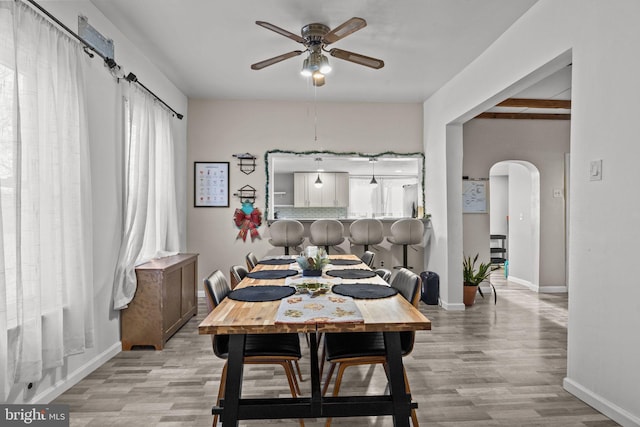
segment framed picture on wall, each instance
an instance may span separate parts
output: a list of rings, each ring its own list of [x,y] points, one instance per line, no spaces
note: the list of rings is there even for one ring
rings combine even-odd
[[[229,178],[229,162],[194,162],[194,207],[229,207],[229,191],[230,187]]]

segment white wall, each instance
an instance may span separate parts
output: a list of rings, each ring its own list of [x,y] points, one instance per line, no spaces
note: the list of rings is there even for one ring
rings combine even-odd
[[[232,193],[247,184],[258,190],[255,206],[265,213],[265,174],[264,155],[266,151],[277,149],[301,151],[322,150],[374,153],[387,151],[414,152],[422,150],[422,104],[317,103],[317,129],[318,141],[314,141],[315,108],[311,102],[228,101],[199,100],[189,99],[188,162],[191,169],[194,161],[230,161],[230,184]],[[282,254],[282,248],[273,248],[268,242],[269,237],[265,219],[259,231],[262,238],[253,242],[236,239],[238,231],[232,221],[233,211],[241,205],[236,197],[231,197],[229,208],[193,208],[193,176],[189,173],[188,198],[188,250],[199,253],[199,279],[203,278],[216,269],[221,269],[227,277],[230,265],[243,264],[245,255],[251,250],[259,257],[269,254]],[[248,176],[240,171],[232,154],[246,152],[257,156],[257,170]],[[400,257],[401,249],[394,252]]]
[[[534,259],[534,248],[538,247],[533,240],[532,230],[535,225],[531,198],[534,193],[538,193],[540,189],[535,189],[531,174],[525,166],[514,163],[509,166],[509,194],[510,230],[509,236],[510,242],[509,279],[533,284],[535,280],[532,259]],[[560,220],[564,220],[561,215]]]
[[[640,15],[640,3],[635,0],[540,0],[476,60],[429,99],[424,106],[427,201],[436,206],[432,220],[434,237],[431,252],[443,254],[429,259],[434,271],[447,271],[441,275],[441,296],[447,304],[455,304],[461,279],[462,237],[457,235],[451,224],[461,217],[459,178],[462,174],[462,135],[456,128],[479,113],[567,65],[573,62],[571,138],[570,277],[567,377],[564,382],[565,388],[623,425],[640,425],[640,371],[636,366],[640,356],[640,339],[637,330],[640,319],[640,286],[636,284],[637,243],[640,239],[640,198],[631,196],[631,184],[640,178],[637,118],[640,113],[640,106],[630,94],[640,92],[640,80],[637,76],[640,57],[621,47],[639,44],[640,33],[636,18]],[[603,180],[591,182],[588,177],[590,160],[603,159]]]
[[[474,177],[488,177],[491,167],[501,161],[523,161],[531,163],[539,172],[539,195],[540,235],[539,271],[528,273],[526,280],[532,288],[541,290],[565,288],[565,233],[564,202],[563,198],[553,198],[553,189],[562,189],[564,185],[564,155],[569,151],[571,122],[567,121],[474,119],[464,124],[464,148],[463,175]],[[484,258],[488,258],[490,223],[490,214],[465,214],[463,219],[464,223],[464,251],[469,254],[480,252]],[[510,225],[518,226],[520,212],[513,211],[514,215],[510,219]],[[516,272],[520,269],[510,261],[510,273],[517,277]],[[521,239],[519,243],[529,245],[529,237],[526,242]],[[532,194],[528,192],[524,195],[516,194],[530,198]],[[493,194],[493,189],[489,186],[490,198]],[[527,222],[531,219],[527,213]],[[493,212],[492,205],[489,212]]]
[[[490,234],[501,234],[508,237],[508,222],[507,218],[509,213],[508,208],[508,198],[509,180],[508,175],[493,175],[493,167],[491,170],[489,189],[490,188]]]
[[[119,86],[103,65],[103,61],[97,56],[91,60],[86,74],[93,202],[93,222],[94,282],[86,285],[94,287],[94,299],[95,347],[82,354],[69,357],[63,367],[50,372],[29,391],[20,387],[11,390],[8,403],[39,402],[49,402],[121,350],[119,320],[119,314],[111,309],[111,298],[113,275],[121,239],[122,207],[123,146],[121,127],[121,99]],[[115,42],[115,59],[126,71],[135,73],[143,83],[179,112],[187,113],[187,98],[171,84],[158,69],[144,58],[144,53],[137,50],[89,1],[45,1],[41,5],[72,29],[77,30],[77,16],[81,14],[89,18],[89,23]],[[184,121],[175,120],[175,129],[178,185],[183,247],[186,247],[186,231],[185,214],[186,198],[184,189],[186,180],[186,116]]]

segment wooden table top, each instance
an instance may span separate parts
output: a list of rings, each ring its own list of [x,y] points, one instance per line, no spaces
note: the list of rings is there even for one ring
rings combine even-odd
[[[265,302],[242,302],[227,298],[204,319],[199,326],[199,334],[224,334],[310,332],[346,332],[431,330],[431,322],[399,294],[389,298],[375,299],[358,299],[354,300],[364,319],[363,323],[326,322],[306,324],[298,323],[285,324],[274,322],[281,300]],[[251,286],[284,284],[285,280],[265,280],[253,279],[246,277],[236,288]],[[258,264],[253,271],[298,269],[297,263],[285,265],[270,265]],[[342,283],[384,283],[378,275],[372,279],[342,280]],[[359,265],[347,266],[331,266],[331,269],[347,269],[352,268],[369,269],[364,263]],[[331,255],[330,258],[359,259],[355,255]]]

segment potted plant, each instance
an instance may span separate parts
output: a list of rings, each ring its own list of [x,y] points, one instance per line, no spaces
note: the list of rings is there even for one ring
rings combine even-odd
[[[321,248],[308,247],[306,251],[297,258],[297,262],[302,270],[302,275],[308,277],[318,277],[322,275],[322,270],[330,261],[325,251]]]
[[[482,291],[479,287],[480,283],[487,281],[493,289],[494,295],[494,303],[498,302],[495,288],[492,283],[487,280],[494,269],[490,263],[480,263],[477,267],[476,265],[479,254],[476,254],[473,259],[469,256],[463,258],[463,291],[464,289],[463,300],[465,306],[472,306],[475,300],[476,293],[479,292],[482,297],[484,298]]]

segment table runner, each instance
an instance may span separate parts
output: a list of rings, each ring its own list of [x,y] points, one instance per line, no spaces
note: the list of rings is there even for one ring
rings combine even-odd
[[[329,293],[327,294],[314,297],[307,294],[297,294],[281,300],[275,320],[275,323],[332,323],[336,322],[363,323],[364,321],[363,317],[352,298]]]
[[[299,274],[299,271],[295,270],[287,269],[289,270],[263,270],[248,272],[247,277],[255,279],[281,279]]]
[[[295,288],[289,286],[267,285],[262,285],[260,286],[249,286],[233,290],[228,296],[230,298],[234,300],[248,302],[260,302],[280,300],[281,299],[292,295],[296,292]]]
[[[333,286],[332,292],[339,295],[348,296],[357,299],[374,299],[391,297],[397,294],[397,290],[389,286],[366,283],[355,283],[353,284],[342,284]]]

